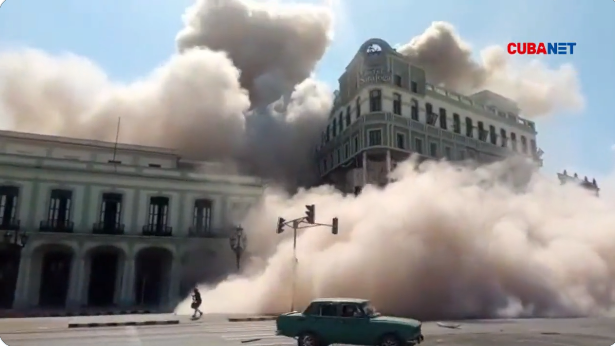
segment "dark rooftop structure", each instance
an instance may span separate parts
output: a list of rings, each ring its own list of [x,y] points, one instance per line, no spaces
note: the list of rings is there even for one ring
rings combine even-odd
[[[581,180],[576,172],[573,176],[568,175],[567,171],[565,170],[561,173],[557,173],[559,181],[560,179],[561,184],[574,183],[590,191],[594,192],[598,197],[600,189],[597,184],[595,179],[589,180],[586,176]]]

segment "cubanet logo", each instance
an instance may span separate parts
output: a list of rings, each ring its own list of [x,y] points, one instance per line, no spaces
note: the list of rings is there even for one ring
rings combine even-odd
[[[570,55],[574,54],[574,49],[577,43],[573,42],[549,43],[541,42],[537,43],[533,42],[512,42],[507,45],[509,55],[519,54],[522,55],[526,54],[529,55],[537,55],[541,54],[550,55],[552,54],[557,55]]]
[[[0,9],[2,5],[2,4],[7,0],[0,0]],[[2,345],[4,344],[0,344],[0,346]]]
[[[1,338],[0,339],[0,346],[8,346],[7,344],[3,342]],[[0,0],[0,5],[1,7],[2,3],[6,0]]]

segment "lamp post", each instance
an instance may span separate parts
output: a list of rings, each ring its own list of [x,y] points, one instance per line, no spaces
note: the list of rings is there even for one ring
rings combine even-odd
[[[6,231],[3,236],[4,243],[14,245],[16,245],[22,248],[26,246],[29,236],[25,232],[13,231]]]
[[[247,242],[247,237],[244,232],[244,229],[239,225],[235,227],[235,234],[229,237],[231,250],[235,253],[236,259],[237,270],[241,269],[240,268],[240,264],[241,258],[243,253],[246,248]]]

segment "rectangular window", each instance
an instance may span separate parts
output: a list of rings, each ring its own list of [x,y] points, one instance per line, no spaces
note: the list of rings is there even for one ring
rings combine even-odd
[[[531,151],[532,155],[536,155],[536,154],[538,150],[537,151],[537,146],[536,141],[532,139],[530,142],[531,144]]]
[[[511,142],[513,151],[517,151],[517,147],[516,134],[513,132],[511,132],[510,135]]]
[[[418,154],[423,154],[423,143],[421,139],[417,138],[415,140],[415,152],[420,153]]]
[[[349,106],[347,106],[346,113],[346,127],[349,127],[351,124],[351,107]]]
[[[122,201],[123,197],[122,194],[116,193],[104,193],[102,196],[102,200],[100,213],[99,220],[104,231],[109,231],[120,230],[122,207]]]
[[[212,208],[213,202],[208,199],[199,199],[195,201],[193,211],[193,218],[192,225],[197,232],[210,232],[212,225]]]
[[[13,230],[17,227],[19,222],[16,219],[16,214],[18,202],[19,192],[19,188],[15,186],[0,186],[0,229],[7,230]]]
[[[525,136],[521,136],[521,141],[522,153],[527,154],[528,152],[528,147],[527,140]]]
[[[490,126],[489,129],[489,135],[491,144],[496,145],[497,143],[497,135],[496,130],[494,126]]]
[[[459,160],[465,160],[465,152],[464,150],[460,150],[459,153],[458,158],[459,156]]]
[[[394,93],[393,96],[393,112],[394,114],[401,115],[402,113],[402,105],[401,94],[397,93]]]
[[[398,75],[395,75],[394,78],[394,82],[395,86],[400,87],[402,87],[402,76]]]
[[[345,146],[345,152],[344,159],[348,159],[350,156],[350,147],[349,143],[346,143]]]
[[[471,118],[467,117],[465,118],[466,128],[466,136],[470,138],[473,138],[473,122]]]
[[[478,130],[479,140],[482,141],[486,141],[486,132],[484,128],[484,125],[482,121],[479,121],[478,124]]]
[[[353,140],[354,144],[354,152],[357,152],[359,149],[359,137],[357,136],[355,136]]]
[[[338,116],[339,131],[340,133],[342,132],[344,127],[343,116],[343,112],[340,112]]]
[[[501,143],[501,147],[507,147],[508,143],[506,130],[505,129],[501,129],[500,131]]]
[[[426,110],[426,120],[428,125],[435,125],[436,117],[436,116],[433,112],[433,108],[432,104],[428,103],[425,104]]]
[[[445,147],[445,158],[448,160],[452,160],[452,149],[449,147]]]
[[[368,142],[370,146],[377,146],[382,145],[382,131],[380,130],[371,130],[367,133],[369,138]]]
[[[419,121],[419,105],[417,100],[416,99],[412,99],[411,102],[411,119],[417,121]]]
[[[447,114],[445,109],[440,107],[439,112],[440,128],[446,130],[447,128]]]
[[[381,90],[377,89],[373,90],[371,90],[369,94],[370,98],[370,112],[378,112],[382,111],[382,95]]]
[[[360,118],[361,114],[361,100],[359,96],[356,101],[356,117],[357,119]]]
[[[434,157],[438,157],[438,147],[436,143],[430,143],[430,156]]]
[[[169,205],[169,198],[165,197],[151,197],[150,200],[149,212],[148,221],[148,231],[153,232],[163,232],[167,224],[168,213]]]
[[[397,148],[401,149],[405,149],[406,139],[404,134],[403,134],[400,133],[396,134],[396,142]]]
[[[453,129],[454,133],[460,134],[461,132],[461,127],[460,118],[459,114],[455,113],[453,113]]]
[[[410,83],[411,87],[411,92],[416,93],[418,93],[418,84],[415,82],[413,81]]]
[[[48,213],[48,219],[51,228],[62,228],[66,227],[70,224],[71,218],[72,190],[53,189],[51,193],[50,203]]]

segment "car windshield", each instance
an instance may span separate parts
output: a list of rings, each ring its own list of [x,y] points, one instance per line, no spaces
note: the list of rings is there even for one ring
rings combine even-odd
[[[373,317],[380,316],[380,312],[379,314],[376,309],[373,305],[368,303],[363,306],[363,309],[366,315],[370,317]]]

